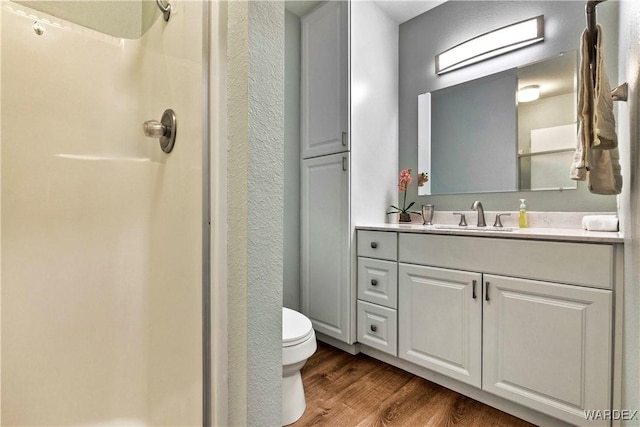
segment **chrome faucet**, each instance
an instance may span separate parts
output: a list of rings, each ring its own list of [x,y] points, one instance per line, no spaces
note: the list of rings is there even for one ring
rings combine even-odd
[[[485,227],[486,225],[483,207],[481,202],[479,201],[474,201],[471,207],[471,209],[477,211],[477,226],[480,227]]]

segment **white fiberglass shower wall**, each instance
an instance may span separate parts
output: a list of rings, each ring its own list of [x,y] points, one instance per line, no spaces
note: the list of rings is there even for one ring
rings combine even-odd
[[[176,1],[170,21],[165,22],[156,9],[152,26],[137,39],[124,39],[80,26],[11,1],[1,0],[1,33],[0,150],[1,158],[1,425],[202,425],[202,281],[203,1]],[[177,114],[177,141],[170,155],[161,151],[157,140],[143,136],[142,122],[159,118],[168,107]],[[37,20],[45,32],[39,35],[33,27]]]

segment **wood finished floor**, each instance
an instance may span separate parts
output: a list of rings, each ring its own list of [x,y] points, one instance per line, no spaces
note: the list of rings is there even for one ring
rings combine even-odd
[[[435,426],[532,426],[532,424],[471,399],[438,385],[362,354],[354,356],[318,341],[318,350],[307,362],[302,370],[307,406],[305,413],[293,426]]]

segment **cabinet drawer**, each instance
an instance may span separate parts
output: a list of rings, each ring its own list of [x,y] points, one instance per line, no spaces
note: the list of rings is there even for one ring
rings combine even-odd
[[[613,287],[614,255],[613,245],[565,242],[550,242],[527,240],[457,236],[425,235],[406,233],[400,233],[399,242],[399,258],[401,262],[487,273],[523,278],[590,286],[609,289]]]
[[[372,258],[383,259],[393,261],[397,260],[397,233],[393,232],[367,231],[359,230],[357,236],[357,255]]]
[[[395,310],[361,301],[357,301],[357,322],[358,324],[357,331],[358,342],[392,355],[397,357],[397,312]]]
[[[388,261],[359,257],[358,260],[358,299],[385,306],[393,309],[397,309],[397,263],[393,261]]]

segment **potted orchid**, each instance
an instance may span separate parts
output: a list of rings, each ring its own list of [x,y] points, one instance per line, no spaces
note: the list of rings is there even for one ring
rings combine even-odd
[[[416,203],[412,202],[408,205],[406,204],[407,188],[412,183],[413,179],[411,175],[411,169],[405,169],[400,172],[399,178],[398,189],[400,193],[404,193],[403,196],[402,208],[392,205],[389,207],[393,209],[386,214],[399,213],[399,222],[411,222],[410,213],[420,214],[420,212],[410,211],[411,207]],[[428,180],[428,173],[422,172],[417,174],[418,187],[422,187]]]

